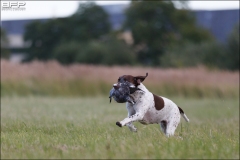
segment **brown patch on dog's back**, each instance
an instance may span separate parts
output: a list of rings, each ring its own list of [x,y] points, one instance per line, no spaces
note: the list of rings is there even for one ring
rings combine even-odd
[[[162,110],[160,109],[164,108],[164,101],[161,97],[157,96],[154,94],[153,94],[155,105],[156,110]]]

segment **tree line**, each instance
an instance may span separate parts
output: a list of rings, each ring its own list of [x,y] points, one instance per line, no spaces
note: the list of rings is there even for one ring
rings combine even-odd
[[[139,1],[132,1],[130,5],[125,12],[126,19],[124,24],[120,30],[116,31],[112,30],[108,15],[103,8],[91,2],[81,3],[75,13],[68,17],[51,19],[45,22],[34,21],[26,26],[26,31],[24,34],[24,41],[30,44],[27,50],[27,55],[24,61],[27,62],[35,59],[44,60],[56,59],[63,64],[80,63],[112,65],[142,65],[166,67],[184,67],[195,66],[201,64],[215,68],[230,69],[232,70],[239,69],[239,24],[234,28],[229,36],[227,44],[223,45],[216,41],[210,33],[206,30],[197,26],[195,20],[194,16],[188,9],[177,9],[172,1],[158,1],[148,2],[145,0]],[[131,31],[133,40],[133,44],[128,44],[122,39],[118,38],[120,34],[127,30]]]

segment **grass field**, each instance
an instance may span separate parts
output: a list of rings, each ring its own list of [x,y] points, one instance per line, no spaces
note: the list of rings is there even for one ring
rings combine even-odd
[[[22,64],[14,63],[1,59],[1,158],[48,159],[66,158],[71,159],[101,158],[134,159],[150,158],[165,159],[203,159],[239,159],[239,71],[233,71],[209,70],[203,67],[179,69],[167,69],[146,67],[114,66],[110,67],[78,64],[63,66],[55,61],[43,62],[36,61]],[[127,127],[120,128],[115,125],[116,121],[122,120],[128,115],[124,104],[109,103],[108,94],[111,87],[120,75],[128,74],[137,75],[144,75],[147,71],[149,75],[144,82],[147,88],[154,93],[168,97],[178,104],[186,113],[191,123],[186,123],[183,118],[176,131],[174,137],[167,138],[161,133],[159,125],[155,124],[146,126],[136,122],[134,123],[138,129],[137,133],[130,132]]]
[[[23,97],[15,96],[11,97],[5,96],[1,98],[1,158],[5,159],[22,158],[38,159],[49,158],[66,158],[70,159],[103,158],[122,158],[127,159],[134,158],[181,159],[208,159],[212,158],[217,159],[239,159],[239,98],[213,98],[209,99],[205,98],[199,99],[191,98],[169,97],[175,102],[184,110],[191,122],[187,123],[182,119],[175,133],[176,137],[167,138],[161,133],[158,125],[156,124],[146,126],[136,122],[137,133],[130,132],[127,127],[119,128],[114,123],[126,117],[127,113],[124,104],[118,104],[113,101],[110,105],[108,97],[99,96],[97,97],[73,98],[61,97],[31,96]],[[181,135],[182,139],[177,137]]]

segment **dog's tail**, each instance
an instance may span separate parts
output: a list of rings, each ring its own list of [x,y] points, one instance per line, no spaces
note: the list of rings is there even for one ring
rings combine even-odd
[[[179,107],[178,106],[180,113],[184,119],[188,122],[189,122],[189,120],[182,109]]]

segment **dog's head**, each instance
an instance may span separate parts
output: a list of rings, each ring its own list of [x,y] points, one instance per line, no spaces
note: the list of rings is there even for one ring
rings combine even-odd
[[[138,86],[138,84],[139,86],[141,82],[143,82],[148,75],[148,73],[146,73],[146,76],[136,76],[128,75],[124,75],[118,78],[118,82],[112,86],[118,86],[122,83],[128,82],[129,83],[129,87],[132,88],[134,88]]]

